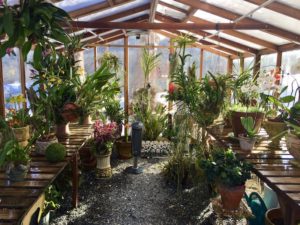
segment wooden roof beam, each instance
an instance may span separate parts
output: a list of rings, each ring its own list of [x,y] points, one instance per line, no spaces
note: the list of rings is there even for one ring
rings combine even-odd
[[[159,1],[160,6],[161,5],[177,11],[182,13],[186,14],[189,12],[187,10],[180,8],[174,5],[172,5],[162,1]]]
[[[197,9],[195,9],[191,7],[191,8],[187,13],[187,14],[183,20],[180,22],[184,22],[184,23],[188,22],[191,17],[197,12]]]
[[[105,1],[103,2],[102,2],[85,7],[80,9],[69,12],[69,15],[73,18],[77,18],[90,15],[91,14],[96,13],[112,8],[112,7],[109,2]],[[123,5],[133,1],[134,0],[127,0],[129,1],[123,0],[121,0],[117,3],[112,6],[115,7]],[[111,0],[107,0],[111,2],[113,1]]]
[[[243,33],[238,31],[232,30],[222,30],[221,32],[225,33],[234,37],[236,37],[254,43],[258,45],[260,45],[272,50],[277,50],[277,48],[278,46],[272,43],[256,37]],[[165,7],[171,8],[177,11],[183,11],[186,15],[189,12],[178,7],[163,2]],[[195,23],[209,22],[211,21],[204,20],[194,16],[192,16],[188,19],[191,21]]]
[[[241,44],[222,37],[213,36],[208,38],[211,40],[206,39],[206,41],[214,40],[215,41],[240,49],[253,54],[257,54],[258,52],[258,50],[252,48]],[[166,16],[161,14],[157,14],[156,19],[163,21],[170,22],[168,23],[176,22],[176,19],[172,18]],[[195,34],[199,35],[205,38],[206,36],[210,36],[211,34],[207,32],[200,30],[192,30],[191,32]]]
[[[149,21],[150,23],[154,22],[156,10],[157,10],[158,0],[152,0],[151,5],[149,17]]]
[[[279,2],[274,2],[271,4],[264,7],[267,8],[278,13],[280,13],[284,15],[288,16],[292,18],[300,20],[300,10],[296,8],[289,6]],[[265,0],[244,0],[246,1],[253,4],[258,5],[260,5],[267,1]]]
[[[213,14],[227,19],[233,21],[239,18],[244,15],[231,12],[231,11],[221,8],[205,2],[204,1],[192,0],[175,0],[181,3]],[[296,42],[300,43],[300,35],[274,26],[269,24],[265,23],[249,18],[244,18],[242,22],[254,24],[259,24],[265,26],[265,28],[257,28],[273,35],[283,38],[287,40]]]

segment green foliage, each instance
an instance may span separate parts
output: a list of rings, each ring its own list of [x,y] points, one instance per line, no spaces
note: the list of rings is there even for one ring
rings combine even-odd
[[[149,78],[150,74],[153,70],[158,64],[159,62],[159,58],[161,54],[160,52],[159,54],[151,53],[150,49],[144,48],[141,60],[141,64],[144,75],[145,81],[145,83],[147,83],[149,82]]]
[[[105,113],[111,121],[116,122],[118,124],[122,124],[122,122],[125,116],[124,117],[124,112],[120,105],[120,102],[118,100],[112,99],[114,100],[109,101],[106,103],[105,104]]]
[[[289,121],[290,121],[295,124],[300,125],[300,102],[296,102],[298,103],[295,103],[293,107],[292,106],[290,110],[290,114]]]
[[[257,106],[245,106],[240,104],[236,104],[230,107],[229,108],[230,111],[239,112],[257,113],[261,112],[262,114],[264,111],[265,110]]]
[[[45,156],[48,161],[52,163],[54,163],[58,162],[63,161],[66,155],[66,150],[65,146],[59,143],[51,143],[47,148],[45,152]]]
[[[247,136],[250,138],[254,138],[257,132],[255,128],[255,122],[253,118],[251,117],[241,117],[241,121],[242,125],[245,129],[247,133]]]
[[[22,0],[19,5],[8,6],[6,0],[0,8],[0,35],[3,36],[7,35],[8,39],[3,42],[0,46],[0,56],[3,57],[6,53],[7,49],[15,47],[19,47],[25,60],[33,44],[36,44],[34,55],[34,63],[36,67],[40,67],[40,63],[42,56],[42,46],[48,46],[53,49],[55,48],[55,42],[49,41],[54,39],[54,40],[65,43],[69,41],[69,37],[61,23],[67,23],[70,19],[69,15],[63,10],[44,0]]]
[[[53,210],[59,209],[60,205],[59,203],[62,198],[62,196],[60,192],[58,190],[54,185],[51,185],[46,189],[45,194],[45,199],[44,203],[43,216],[44,216],[49,212]]]
[[[0,150],[0,167],[4,166],[7,163],[13,163],[14,165],[18,165],[22,164],[25,165],[30,161],[29,152],[29,148],[30,144],[25,147],[20,146],[18,142],[14,139],[6,142],[2,148]]]
[[[291,128],[291,132],[299,138],[300,138],[300,126],[298,125],[292,124],[294,123],[286,122],[289,127]]]
[[[112,73],[118,73],[118,72],[120,69],[120,63],[121,65],[119,58],[115,55],[109,52],[105,52],[99,60],[100,64],[106,64]]]
[[[166,126],[167,118],[167,116],[165,112],[166,111],[165,107],[159,104],[157,105],[153,111],[149,106],[145,111],[134,108],[135,114],[135,116],[143,123],[144,127],[143,139],[152,141],[156,140],[159,136],[164,130]]]
[[[216,149],[212,152],[211,156],[207,159],[200,159],[200,166],[204,171],[209,182],[230,187],[232,187],[244,185],[248,178],[249,180],[251,176],[250,172],[252,165],[243,160],[237,159],[236,156],[230,148],[228,150],[220,148],[221,149]]]
[[[116,75],[111,72],[109,67],[104,62],[96,72],[91,75],[87,76],[85,81],[81,82],[78,82],[77,87],[77,93],[76,102],[81,108],[82,112],[82,116],[86,116],[93,113],[97,109],[101,106],[103,106],[107,99],[112,97],[110,96],[115,96],[116,93],[119,93],[120,88],[119,87],[117,81],[109,81]]]

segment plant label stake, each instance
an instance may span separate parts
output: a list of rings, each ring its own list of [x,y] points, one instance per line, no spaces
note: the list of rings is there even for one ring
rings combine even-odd
[[[141,154],[142,142],[142,135],[143,125],[141,122],[137,121],[132,124],[132,152],[134,157],[134,161],[133,166],[127,167],[125,171],[128,173],[137,174],[139,174],[143,172],[143,168],[142,167],[138,167],[138,158]]]

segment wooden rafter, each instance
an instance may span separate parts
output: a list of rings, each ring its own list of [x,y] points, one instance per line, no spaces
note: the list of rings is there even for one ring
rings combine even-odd
[[[236,42],[230,40],[225,38],[214,36],[212,37],[209,38],[211,39],[206,39],[206,41],[214,40],[215,41],[240,49],[253,54],[257,54],[258,52],[258,50],[254,49]],[[173,18],[165,16],[166,15],[157,14],[156,19],[160,20],[161,21],[171,22],[175,22],[177,21]],[[193,30],[192,33],[205,37],[210,35],[210,33],[200,30]]]
[[[107,1],[111,8],[113,8],[115,4],[113,0],[107,0]],[[122,32],[125,34],[123,35],[127,35],[126,30],[124,29],[122,29]]]
[[[273,50],[277,50],[277,48],[278,46],[272,43],[256,37],[243,33],[238,31],[232,30],[222,30],[222,32],[232,36],[235,37],[254,43],[258,45],[264,46],[266,48]],[[180,12],[185,12],[183,13],[188,14],[188,11],[170,4],[164,2],[160,2],[161,5],[163,3],[164,6],[168,7]],[[189,20],[195,23],[209,22],[211,21],[204,20],[194,16],[193,16],[189,18]]]
[[[179,2],[204,11],[208,12],[213,14],[227,19],[233,21],[236,19],[241,17],[242,15],[230,11],[223,8],[218,7],[203,1],[193,0],[176,0]],[[265,28],[259,28],[259,30],[262,30],[273,35],[283,38],[290,41],[300,42],[300,35],[297,34],[274,26],[266,23],[262,22],[249,18],[244,18],[243,21],[244,22],[265,26]]]
[[[267,8],[271,10],[282,14],[293,18],[296,19],[300,20],[300,10],[289,6],[285,4],[278,2],[274,2],[271,4],[266,6],[265,8]],[[265,0],[244,0],[246,1],[256,5],[260,5],[267,1]]]
[[[188,12],[187,11],[187,15],[180,21],[184,23],[189,21],[189,20],[197,11],[197,9],[190,8]]]
[[[80,9],[69,12],[69,15],[73,18],[77,18],[90,15],[91,14],[100,12],[106,10],[113,7],[110,4],[110,3],[106,1],[105,1],[103,2],[102,2],[85,7]],[[127,0],[123,0],[119,1],[115,4],[113,6],[114,7],[120,6],[124,4],[126,4],[133,1],[134,0],[125,1]]]
[[[157,11],[158,0],[152,0],[151,5],[149,17],[149,22],[152,23],[154,21],[155,17],[156,9]]]

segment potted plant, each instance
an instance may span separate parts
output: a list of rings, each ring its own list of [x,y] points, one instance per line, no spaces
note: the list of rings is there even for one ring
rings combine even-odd
[[[110,162],[110,158],[112,150],[113,145],[116,138],[117,126],[115,123],[111,123],[105,124],[99,121],[96,121],[94,125],[94,131],[93,138],[89,141],[92,151],[95,155],[97,159],[97,164],[96,173],[98,178],[109,177],[112,175],[111,167]]]
[[[28,143],[26,147],[21,146],[17,141],[13,139],[6,142],[2,148],[0,150],[0,167],[6,166],[6,173],[9,179],[14,182],[23,181],[25,178],[28,172],[30,159],[29,154],[29,152],[31,144]]]
[[[272,95],[264,94],[262,92],[261,96],[264,102],[265,107],[267,110],[266,116],[266,120],[263,122],[263,126],[266,131],[271,139],[270,145],[273,146],[278,146],[281,138],[282,138],[283,134],[281,135],[277,135],[285,130],[287,130],[287,126],[285,122],[291,112],[291,110],[285,105],[287,105],[295,100],[295,97],[291,95],[287,95],[282,97],[280,96],[287,90],[288,86],[285,86],[280,92],[279,94],[275,88],[275,92]]]
[[[29,115],[28,110],[23,107],[22,104],[26,102],[26,100],[23,96],[22,93],[21,95],[13,96],[8,99],[8,103],[13,104],[13,108],[10,108],[8,114],[7,113],[6,118],[7,120],[9,125],[12,129],[16,138],[20,145],[25,147],[28,143],[28,139],[30,138],[29,119]]]
[[[285,137],[286,137],[286,141],[287,147],[290,153],[296,160],[300,160],[300,124],[296,125],[292,123],[288,122],[287,123],[290,128],[288,132]]]
[[[43,210],[42,212],[40,222],[39,220],[39,225],[49,225],[50,223],[50,221],[51,213],[60,207],[59,201],[61,200],[61,194],[54,185],[50,185],[45,192],[45,198]]]
[[[115,75],[114,73],[110,72],[110,68],[104,63],[96,72],[86,77],[85,81],[79,81],[76,88],[77,89],[76,94],[76,103],[80,108],[81,124],[91,124],[91,114],[95,113],[97,109],[105,104],[105,99],[119,91],[119,87],[118,87],[116,82],[109,82]]]
[[[251,165],[245,161],[236,158],[236,156],[231,149],[225,149],[221,148],[219,149],[215,149],[209,157],[209,158],[200,160],[200,166],[204,171],[209,182],[214,183],[217,187],[217,189],[221,196],[222,203],[225,210],[238,210],[240,203],[245,191],[245,183],[251,176],[250,169],[251,171]]]
[[[256,142],[256,136],[257,132],[255,126],[255,122],[253,118],[251,117],[242,117],[241,120],[242,125],[246,132],[245,134],[239,134],[239,137],[238,137],[240,145],[240,148],[245,151],[251,151],[253,148]]]

